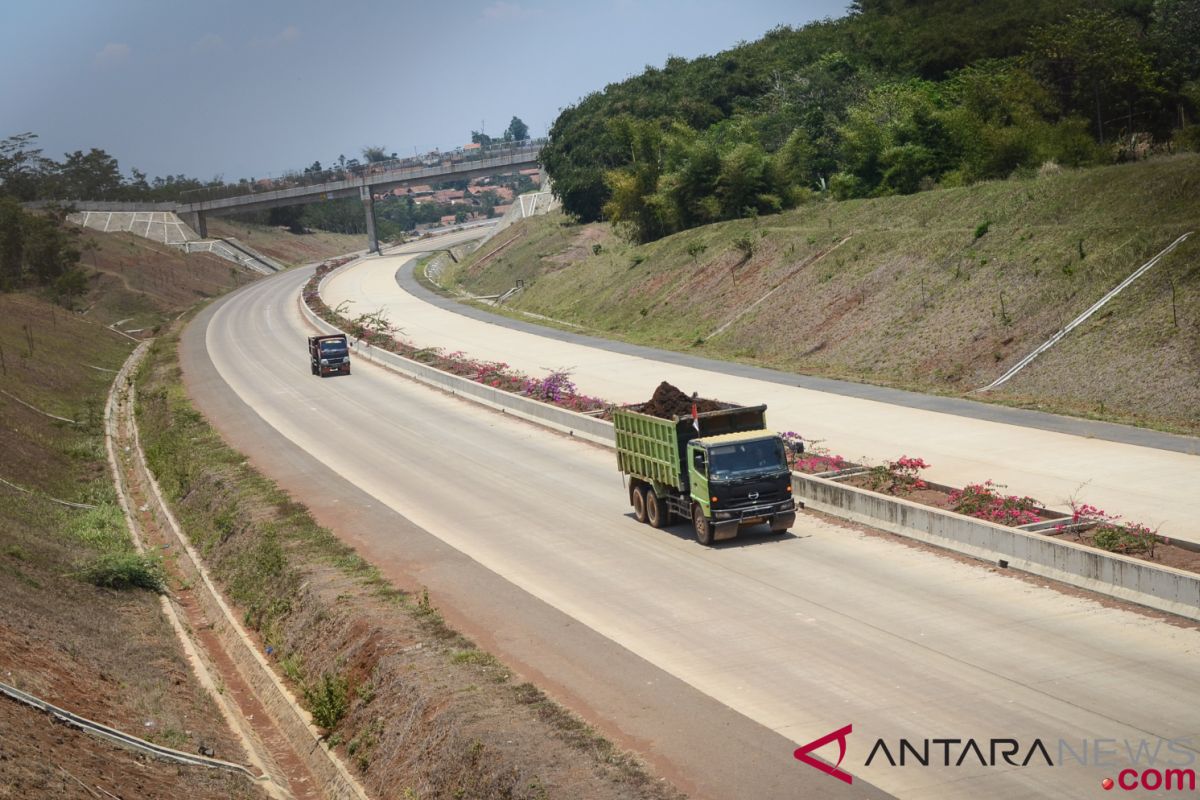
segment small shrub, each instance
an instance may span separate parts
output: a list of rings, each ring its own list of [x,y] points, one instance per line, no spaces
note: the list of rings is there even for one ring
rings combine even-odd
[[[280,666],[285,675],[297,685],[303,685],[304,681],[303,673],[302,660],[298,654],[292,653],[280,659]]]
[[[788,463],[792,470],[809,474],[814,474],[837,471],[852,465],[841,456],[832,453],[816,441],[806,442],[801,435],[793,431],[786,431],[779,434],[785,443]]]
[[[970,484],[962,489],[952,492],[949,498],[949,506],[954,512],[1009,526],[1017,526],[1034,523],[1039,520],[1036,510],[1040,505],[1038,501],[1029,496],[1003,495],[997,490],[1005,488],[988,479],[985,483]]]
[[[704,253],[707,249],[707,245],[700,242],[693,242],[688,245],[687,251],[688,255],[694,259],[699,255]]]
[[[989,232],[990,224],[990,220],[985,220],[977,226],[974,232],[974,239],[978,240]]]
[[[140,588],[160,593],[165,590],[165,581],[162,565],[157,559],[134,552],[117,552],[102,555],[88,564],[82,571],[82,577],[90,583],[103,588],[123,589]]]
[[[320,681],[304,688],[303,695],[316,724],[327,730],[333,729],[347,712],[349,688],[346,678],[328,673],[324,673]]]
[[[598,255],[602,252],[603,248],[601,244],[597,243],[592,246],[593,255]]]
[[[893,495],[909,492],[926,488],[927,484],[919,478],[919,471],[930,467],[923,459],[903,456],[896,460],[888,462],[883,465],[872,467],[865,477],[867,487],[875,491],[884,491]]]
[[[735,248],[742,254],[744,260],[748,260],[753,257],[755,250],[755,244],[752,238],[747,234],[735,239],[733,243]]]
[[[1177,130],[1173,136],[1172,143],[1177,149],[1188,151],[1200,152],[1200,125],[1189,125]]]
[[[1072,523],[1095,522],[1096,526],[1092,532],[1092,544],[1100,549],[1130,555],[1144,554],[1149,558],[1154,558],[1156,546],[1164,540],[1146,525],[1132,522],[1121,523],[1119,515],[1111,515],[1101,509],[1086,503],[1082,504],[1072,500]],[[1060,525],[1058,529],[1065,527]]]

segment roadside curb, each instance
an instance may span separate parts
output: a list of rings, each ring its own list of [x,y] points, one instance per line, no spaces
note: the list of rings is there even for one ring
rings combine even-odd
[[[169,596],[161,593],[159,599],[161,612],[168,621],[199,684],[214,702],[225,722],[244,750],[248,761],[261,774],[255,775],[243,766],[238,767],[275,799],[290,797],[279,780],[278,769],[253,732],[244,724],[214,680],[215,670],[189,634]],[[123,364],[110,387],[104,413],[104,428],[107,459],[116,490],[117,499],[135,548],[140,553],[146,552],[140,526],[131,506],[126,475],[121,467],[116,445],[122,422],[132,428],[132,411],[129,405],[132,401],[133,385],[131,374],[140,364],[149,349],[151,340],[140,342]],[[59,710],[47,708],[49,714]]]
[[[1009,567],[1130,602],[1200,621],[1200,575],[980,520],[801,473],[792,472],[796,496],[814,510],[881,529],[986,562],[1005,563]],[[427,384],[540,425],[610,448],[615,448],[615,434],[611,423],[489,387],[357,341],[351,346],[356,356]],[[298,295],[302,316],[317,330],[328,333],[346,333],[318,317]],[[318,296],[330,275],[357,262],[350,262],[325,276],[318,286]]]
[[[311,715],[301,707],[295,696],[275,672],[227,603],[205,567],[203,561],[182,531],[146,461],[135,418],[130,418],[133,468],[150,489],[150,510],[175,540],[180,553],[176,563],[196,590],[195,597],[240,675],[251,687],[295,752],[312,774],[320,781],[323,796],[340,800],[369,800],[366,791],[327,744],[311,720]],[[134,393],[134,384],[130,378],[126,383],[131,415]]]

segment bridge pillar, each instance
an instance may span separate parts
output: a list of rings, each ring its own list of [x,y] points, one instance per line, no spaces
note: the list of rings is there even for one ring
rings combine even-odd
[[[362,200],[366,219],[368,243],[368,252],[379,253],[380,251],[376,230],[373,195],[370,186],[362,186],[360,189],[360,196]]]
[[[196,211],[194,212],[189,212],[185,214],[185,222],[203,239],[208,238],[206,219],[206,214],[202,211]]]

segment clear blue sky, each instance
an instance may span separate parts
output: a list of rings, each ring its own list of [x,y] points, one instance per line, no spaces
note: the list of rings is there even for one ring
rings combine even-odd
[[[755,39],[773,27],[844,15],[846,0],[716,2],[661,0],[596,0],[590,4],[533,0],[465,0],[455,3],[342,0],[334,2],[251,0],[21,0],[6,4],[0,29],[0,139],[24,131],[36,132],[46,155],[60,160],[64,152],[99,147],[118,158],[124,173],[134,166],[153,176],[182,173],[196,177],[256,177],[359,154],[363,146],[378,145],[402,155],[466,143],[473,129],[500,135],[515,114],[529,125],[532,136],[544,135],[560,109],[589,93],[676,55],[691,58]]]

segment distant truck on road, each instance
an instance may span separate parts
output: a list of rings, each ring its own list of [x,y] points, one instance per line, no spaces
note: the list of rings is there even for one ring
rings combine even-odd
[[[308,345],[311,369],[312,374],[324,377],[330,374],[339,373],[350,374],[350,361],[347,338],[343,333],[334,335],[314,336],[308,337]]]
[[[740,527],[765,522],[773,533],[782,534],[794,524],[797,505],[792,495],[791,473],[787,464],[785,444],[779,436],[765,429],[765,405],[753,407],[732,407],[711,411],[668,419],[641,413],[637,407],[617,409],[613,417],[619,471],[629,477],[629,498],[637,519],[659,529],[671,523],[672,516],[691,521],[698,541],[704,545],[736,537]]]

